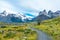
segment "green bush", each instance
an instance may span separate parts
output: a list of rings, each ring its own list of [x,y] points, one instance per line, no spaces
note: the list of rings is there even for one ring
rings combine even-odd
[[[11,38],[15,37],[15,33],[11,32],[9,32],[3,37],[6,38]]]
[[[31,32],[31,29],[25,29],[25,32],[23,33],[28,34]]]
[[[1,26],[0,28],[6,28],[6,26]]]
[[[21,32],[24,32],[26,30],[20,29],[15,31]]]

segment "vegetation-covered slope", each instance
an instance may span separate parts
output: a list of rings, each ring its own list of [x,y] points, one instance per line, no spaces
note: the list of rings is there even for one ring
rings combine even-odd
[[[14,25],[0,25],[0,40],[36,40],[37,37],[36,32],[30,29],[28,29],[28,27],[24,25],[22,26],[20,26],[16,25],[18,26]]]
[[[34,25],[33,27],[43,31],[44,33],[45,31],[48,35],[52,36],[53,40],[60,40],[60,17],[58,17],[56,18],[43,21],[40,25]]]

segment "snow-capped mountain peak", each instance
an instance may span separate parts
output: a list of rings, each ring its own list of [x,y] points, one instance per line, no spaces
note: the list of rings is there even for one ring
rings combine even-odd
[[[13,16],[12,15],[16,17],[27,17],[21,13],[16,12],[12,12],[4,11],[1,13],[0,14],[1,16],[5,16],[9,15]]]
[[[29,20],[29,18],[23,14],[22,13],[14,12],[15,13],[11,12],[4,11],[0,13],[0,18],[1,20],[0,21],[6,22],[6,21],[9,22],[13,22],[11,21],[16,22],[20,22],[24,21]],[[5,18],[5,21],[4,20]]]

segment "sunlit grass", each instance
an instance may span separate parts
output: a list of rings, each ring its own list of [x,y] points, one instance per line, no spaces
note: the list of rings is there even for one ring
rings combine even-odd
[[[28,28],[27,25],[19,26],[20,25],[15,26],[17,25],[2,25],[2,27],[0,27],[0,40],[36,40],[37,39],[36,35],[37,37],[37,33],[34,31]],[[30,31],[29,32],[29,30],[30,30]]]

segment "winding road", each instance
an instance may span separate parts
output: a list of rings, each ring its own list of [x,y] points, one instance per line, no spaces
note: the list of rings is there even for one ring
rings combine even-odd
[[[36,31],[38,35],[37,36],[37,40],[52,40],[52,37],[48,35],[40,30],[33,28],[30,27],[30,29]]]

